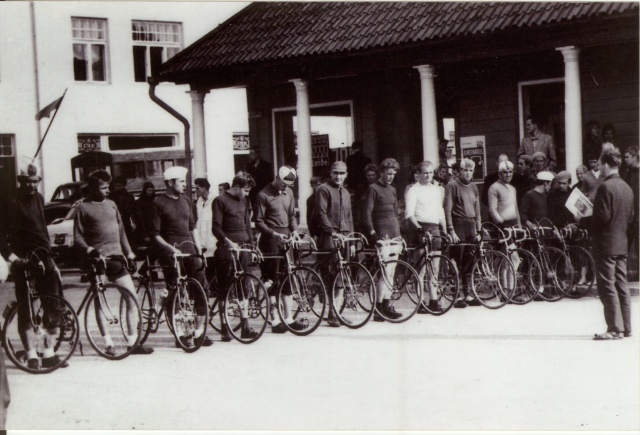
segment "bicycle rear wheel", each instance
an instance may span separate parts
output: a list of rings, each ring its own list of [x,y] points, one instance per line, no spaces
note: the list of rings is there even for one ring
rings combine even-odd
[[[85,331],[91,346],[100,356],[110,360],[121,360],[131,354],[139,344],[143,334],[142,314],[135,295],[129,292],[126,288],[114,283],[106,283],[96,290],[92,290],[85,309]]]
[[[514,304],[521,305],[527,304],[535,298],[539,293],[543,281],[543,277],[541,267],[534,255],[530,252],[520,248],[514,248],[511,252],[519,256],[519,266],[515,269],[516,275],[516,286],[511,300]]]
[[[269,308],[269,298],[263,284],[255,275],[248,273],[243,273],[234,279],[229,288],[226,295],[224,316],[230,333],[236,340],[244,344],[249,344],[254,342],[260,338],[264,332],[268,322]]]
[[[544,247],[545,250],[540,261],[543,272],[543,287],[539,294],[541,298],[547,301],[554,302],[560,300],[572,289],[574,274],[570,259],[562,250],[552,247]]]
[[[359,263],[351,262],[347,262],[338,272],[333,281],[331,302],[340,322],[349,328],[356,329],[361,327],[368,322],[372,315],[374,310],[376,298],[376,291],[374,282],[372,277],[368,270]]]
[[[590,291],[596,279],[594,259],[587,249],[575,245],[573,246],[569,246],[567,251],[573,270],[573,284],[566,296],[573,299],[577,299],[589,294]]]
[[[483,254],[474,261],[471,273],[471,289],[478,301],[484,306],[491,309],[497,309],[502,307],[510,301],[515,287],[515,273],[513,265],[507,256],[500,252],[491,250],[485,250]]]
[[[409,320],[417,311],[422,300],[423,290],[422,284],[418,273],[406,262],[399,260],[391,260],[385,262],[384,266],[379,267],[376,271],[373,277],[376,287],[377,293],[381,289],[385,289],[392,294],[390,296],[390,306],[393,312],[401,314],[401,317],[395,318],[391,318],[384,313],[376,310],[384,320],[393,323],[400,323]],[[393,274],[388,273],[389,270],[393,270]]]
[[[307,335],[316,330],[322,321],[327,305],[327,297],[324,285],[319,275],[310,268],[304,266],[300,266],[295,268],[283,281],[278,291],[277,300],[277,306],[279,315],[287,329],[294,334],[302,336]],[[286,320],[284,300],[287,296],[291,298],[291,317],[295,323],[289,325]]]
[[[172,314],[171,316],[172,330],[176,339],[178,346],[188,353],[196,352],[202,345],[206,336],[206,332],[208,321],[207,298],[206,294],[199,282],[191,278],[187,278],[178,285],[173,297],[173,302],[171,306]]]
[[[71,357],[78,343],[80,326],[76,315],[70,304],[61,297],[52,295],[33,295],[30,302],[24,301],[14,307],[8,314],[3,326],[2,335],[3,344],[8,357],[16,367],[28,373],[37,374],[50,373],[63,365]],[[36,352],[37,365],[29,366],[26,347],[23,340],[27,336],[31,338],[33,348]],[[25,314],[25,320],[19,322],[18,317],[18,312]],[[19,326],[24,323],[24,330]]]
[[[437,316],[442,315],[449,311],[453,306],[458,297],[459,289],[459,277],[457,269],[454,263],[449,258],[439,254],[429,256],[422,269],[421,274],[423,277],[423,294],[422,303],[424,307],[429,313]],[[434,310],[429,307],[430,293],[430,287],[434,287],[439,310]],[[437,270],[434,270],[434,264],[438,264]]]

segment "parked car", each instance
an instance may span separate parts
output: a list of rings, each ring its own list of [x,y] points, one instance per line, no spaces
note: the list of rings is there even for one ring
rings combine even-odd
[[[48,234],[52,251],[55,259],[58,263],[66,265],[77,265],[82,260],[76,251],[72,249],[74,233],[74,218],[76,209],[75,204],[70,206],[70,208],[67,213],[63,218],[57,218],[47,226]]]
[[[70,182],[59,185],[54,192],[50,201],[44,207],[45,220],[48,226],[50,224],[55,220],[65,218],[72,207],[76,202],[84,198],[87,184],[86,182]]]

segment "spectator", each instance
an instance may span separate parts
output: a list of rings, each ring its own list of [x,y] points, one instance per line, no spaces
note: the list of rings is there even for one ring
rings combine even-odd
[[[352,192],[357,191],[360,187],[363,192],[368,184],[365,175],[365,169],[368,164],[371,163],[371,159],[363,154],[363,143],[357,140],[352,143],[353,154],[347,157],[346,161],[348,177],[347,176],[346,184]]]
[[[261,155],[261,151],[259,147],[255,146],[250,148],[249,155],[250,161],[246,166],[246,171],[252,178],[255,184],[249,194],[250,205],[255,209],[255,199],[258,193],[267,185],[273,181],[274,177],[273,168],[270,162],[262,160]]]
[[[596,265],[596,274],[598,293],[604,307],[604,315],[607,326],[607,332],[594,335],[594,340],[612,340],[631,336],[632,331],[631,314],[631,303],[626,274],[627,268],[628,242],[627,232],[634,218],[634,201],[632,189],[619,177],[619,169],[621,162],[620,152],[616,149],[604,151],[600,158],[600,170],[603,174],[604,180],[597,190],[595,197],[593,214],[592,218],[593,252]]]
[[[495,182],[499,180],[499,170],[486,176],[483,182],[483,191],[481,199],[483,204],[488,205],[488,191]],[[497,156],[496,163],[498,168],[501,162],[509,161],[508,154],[502,153]]]
[[[639,166],[638,147],[632,146],[627,148],[624,154],[624,161],[627,167],[625,176],[625,180],[632,190],[634,197],[634,203],[635,217],[629,232],[630,262],[630,275],[637,280],[638,272],[638,235],[640,223],[638,217],[640,213],[639,194],[640,181],[639,178]]]
[[[511,184],[516,188],[518,204],[520,204],[523,196],[532,188],[535,183],[535,174],[533,174],[532,157],[527,155],[523,155],[518,158],[517,168],[513,176]]]
[[[525,124],[525,128],[527,133],[522,140],[520,148],[517,153],[518,157],[522,155],[528,155],[533,157],[534,153],[541,152],[548,156],[549,160],[549,166],[552,171],[555,166],[557,161],[555,147],[551,136],[539,131],[538,126],[538,122],[530,116],[527,116]]]
[[[356,232],[365,233],[366,229],[363,227],[365,219],[364,212],[366,199],[365,196],[368,187],[376,182],[379,179],[378,168],[374,163],[368,163],[364,169],[366,183],[358,186],[354,193],[354,203],[353,212],[354,228]]]
[[[590,157],[588,161],[590,168],[585,174],[582,179],[583,192],[589,199],[593,203],[595,196],[596,191],[602,181],[601,175],[599,169],[599,162],[597,156],[596,158]]]
[[[567,171],[560,171],[555,178],[555,188],[548,194],[547,201],[547,209],[551,222],[558,228],[562,228],[574,222],[573,214],[567,209],[565,205],[568,198],[571,193],[570,184],[571,186],[571,174]]]
[[[135,238],[137,245],[150,246],[151,240],[148,234],[147,227],[149,220],[149,214],[153,207],[153,202],[155,198],[155,189],[154,184],[150,181],[145,181],[139,198],[135,201],[133,211],[133,221],[134,219],[136,237]]]
[[[445,163],[441,163],[438,165],[438,169],[436,174],[434,177],[434,181],[438,183],[444,188],[448,183],[450,178],[449,171],[449,166]]]
[[[132,220],[134,211],[135,198],[131,193],[126,190],[127,178],[121,175],[114,178],[113,183],[113,189],[110,194],[108,199],[114,201],[121,215],[127,238],[131,241],[134,237],[134,228],[132,224]]]
[[[600,124],[596,121],[590,121],[586,123],[583,135],[583,153],[589,161],[593,160],[597,161],[599,157],[601,152],[602,142],[600,135]]]
[[[460,165],[458,162],[454,162],[451,166],[451,180],[456,179],[458,179],[460,174]]]
[[[602,142],[603,144],[608,143],[612,143],[610,144],[615,145],[615,138],[616,134],[614,126],[611,124],[605,124],[602,128]]]
[[[315,238],[319,235],[319,231],[318,224],[316,220],[315,211],[316,192],[318,188],[323,182],[322,177],[316,176],[311,178],[310,182],[312,189],[312,193],[307,200],[307,223],[309,231],[310,236]]]
[[[227,182],[223,182],[225,183],[220,183],[218,186],[218,194],[220,195],[230,189],[230,184]]]

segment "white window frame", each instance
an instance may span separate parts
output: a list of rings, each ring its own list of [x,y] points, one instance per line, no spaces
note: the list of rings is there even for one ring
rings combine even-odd
[[[108,20],[103,18],[77,17],[71,17],[72,39],[72,48],[76,45],[84,45],[87,55],[88,60],[87,71],[87,80],[79,80],[75,79],[75,66],[74,69],[74,81],[77,83],[109,83],[110,77],[109,35],[108,30]],[[95,45],[102,45],[104,52],[104,80],[94,80],[92,64],[93,56],[90,48]],[[103,29],[94,29],[74,26],[76,25],[75,20],[82,20],[85,22],[91,22],[104,23]],[[99,36],[102,31],[102,37]],[[79,32],[82,34],[75,34]]]
[[[519,122],[519,137],[522,138],[525,136],[524,125],[524,119],[525,117],[523,105],[523,87],[527,86],[563,82],[563,84],[565,80],[563,76],[559,78],[544,79],[538,80],[526,81],[518,82],[518,100]]]
[[[4,157],[5,158],[11,157],[15,157],[16,150],[15,149],[15,135],[13,134],[1,134],[0,132],[0,138],[8,138],[10,143],[9,142],[9,146],[11,149],[11,154],[9,155],[0,154],[0,158]],[[5,146],[7,145],[3,145],[1,146]]]
[[[144,20],[131,20],[131,35],[133,47],[145,47],[145,77],[152,76],[151,65],[151,47],[162,47],[162,64],[181,51],[184,47],[183,22]],[[164,25],[167,26],[178,26],[177,31],[171,33],[170,29],[162,29],[166,32],[159,32],[154,29],[150,30],[147,34],[152,36],[152,40],[136,39],[136,34],[140,34],[140,30],[135,29],[135,25],[143,26],[156,27]],[[178,50],[170,57],[168,52],[170,48],[174,48]],[[178,41],[172,41],[166,39],[178,39]],[[134,62],[134,79],[135,77],[135,60]]]

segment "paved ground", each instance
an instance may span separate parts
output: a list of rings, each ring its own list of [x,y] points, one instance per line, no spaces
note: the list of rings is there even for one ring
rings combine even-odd
[[[309,337],[275,336],[269,333],[252,345],[218,342],[191,355],[174,348],[166,329],[149,339],[157,349],[152,356],[134,356],[115,363],[90,354],[73,356],[70,367],[48,375],[36,376],[19,371],[7,360],[12,399],[7,425],[11,429],[118,429],[177,430],[181,429],[224,430],[460,430],[537,430],[640,431],[640,326],[637,296],[633,298],[634,337],[614,342],[593,342],[591,335],[605,330],[601,304],[597,298],[513,306],[494,311],[479,307],[454,310],[441,317],[418,316],[401,325],[370,323],[358,331],[323,327]],[[70,289],[66,294],[78,304],[82,291]],[[0,308],[13,291],[3,285]]]

